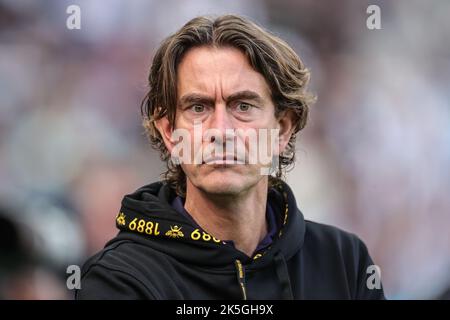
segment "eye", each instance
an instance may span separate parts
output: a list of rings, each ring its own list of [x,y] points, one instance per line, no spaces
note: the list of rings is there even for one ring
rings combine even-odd
[[[195,113],[201,113],[205,111],[205,107],[203,105],[197,104],[195,106],[194,104],[191,108],[191,110]]]
[[[252,105],[245,103],[239,103],[237,106],[237,111],[240,112],[248,112],[252,107]]]

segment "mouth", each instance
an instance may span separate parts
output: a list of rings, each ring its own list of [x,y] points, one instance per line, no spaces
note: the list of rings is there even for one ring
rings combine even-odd
[[[213,165],[228,165],[245,164],[245,161],[233,155],[226,155],[222,156],[216,156],[207,158],[203,160],[202,164]]]

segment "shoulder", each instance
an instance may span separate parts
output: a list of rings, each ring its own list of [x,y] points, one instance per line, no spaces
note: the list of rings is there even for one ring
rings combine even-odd
[[[162,274],[164,270],[165,255],[157,251],[138,243],[132,241],[124,240],[109,245],[86,261],[82,268],[81,283],[81,289],[76,292],[76,299],[159,299],[156,288],[158,279],[153,279],[152,274]]]
[[[318,245],[328,246],[327,245],[342,249],[357,249],[360,247],[365,247],[365,245],[361,239],[355,234],[341,229],[337,227],[321,223],[305,220],[305,241],[312,242]]]
[[[368,250],[365,244],[356,234],[345,231],[337,227],[325,224],[305,220],[305,232],[304,249],[312,253],[321,255],[322,259],[336,260],[337,259],[342,260],[347,266],[349,268],[360,271],[363,266],[371,261]]]
[[[368,290],[367,286],[367,282],[375,265],[364,242],[356,235],[333,226],[305,220],[305,237],[303,249],[306,260],[313,261],[317,261],[311,267],[317,270],[321,270],[323,274],[331,274],[335,277],[341,276],[341,278],[346,280],[354,298],[359,299],[383,299],[384,295],[382,287],[376,288],[381,290]]]

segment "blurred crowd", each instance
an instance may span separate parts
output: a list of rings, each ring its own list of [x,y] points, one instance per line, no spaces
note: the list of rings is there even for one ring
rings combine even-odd
[[[356,234],[365,241],[374,260],[380,267],[387,297],[393,299],[431,299],[449,297],[450,277],[450,99],[450,1],[372,1],[381,7],[381,30],[368,30],[366,25],[368,1],[315,1],[311,0],[181,1],[108,0],[88,1],[0,1],[0,299],[72,299],[73,293],[66,288],[67,265],[80,265],[117,233],[114,219],[123,196],[143,185],[159,179],[165,167],[146,140],[141,124],[140,103],[146,92],[146,79],[152,57],[160,41],[197,15],[235,13],[247,16],[288,41],[302,58],[312,73],[311,89],[318,97],[307,126],[298,136],[296,165],[287,178],[307,219],[335,225]],[[81,30],[66,29],[66,7],[75,3],[81,7]]]

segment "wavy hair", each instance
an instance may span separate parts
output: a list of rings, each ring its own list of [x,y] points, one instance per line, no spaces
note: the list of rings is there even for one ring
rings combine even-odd
[[[285,110],[291,110],[295,113],[294,132],[286,148],[279,156],[278,168],[275,176],[269,176],[269,183],[272,187],[283,178],[287,167],[293,164],[295,160],[295,146],[296,134],[305,127],[308,117],[309,109],[315,98],[306,88],[311,74],[299,57],[287,43],[246,18],[234,15],[224,15],[214,19],[203,16],[192,19],[179,30],[164,40],[154,56],[150,70],[148,80],[149,89],[141,104],[141,111],[143,118],[143,124],[152,147],[159,151],[161,158],[167,165],[167,171],[163,174],[165,179],[176,191],[180,195],[184,196],[186,187],[186,176],[180,165],[174,164],[159,132],[155,126],[155,120],[167,117],[171,126],[174,126],[177,101],[177,68],[183,57],[189,49],[200,46],[233,47],[244,53],[253,69],[263,75],[271,90],[271,97],[275,107],[276,118]]]

